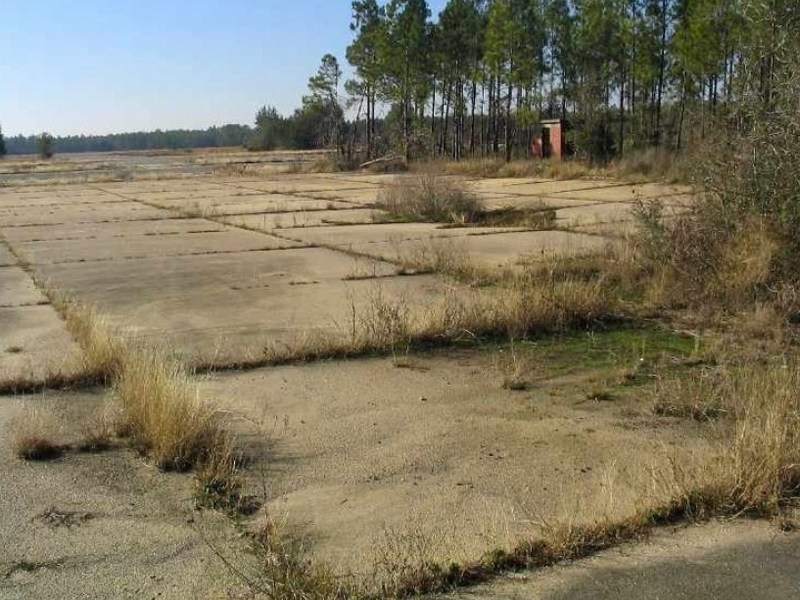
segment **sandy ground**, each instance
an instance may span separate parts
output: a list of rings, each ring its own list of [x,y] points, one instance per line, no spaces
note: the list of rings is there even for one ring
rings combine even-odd
[[[190,475],[163,475],[130,451],[119,450],[95,455],[70,451],[62,458],[48,463],[25,463],[12,454],[9,441],[35,410],[47,415],[54,438],[62,443],[74,443],[80,435],[80,423],[93,414],[105,399],[102,391],[75,393],[46,393],[22,398],[0,397],[0,487],[0,597],[7,599],[58,598],[72,599],[97,598],[222,598],[242,585],[211,549],[216,547],[236,556],[242,567],[247,567],[243,544],[225,518],[212,512],[193,510]]]
[[[592,558],[531,573],[518,574],[502,577],[489,584],[441,598],[455,598],[466,600],[727,600],[737,598],[757,600],[781,600],[800,597],[800,570],[797,563],[800,550],[800,533],[781,533],[773,522],[738,521],[730,523],[717,523],[657,532],[648,542],[624,546],[604,552]]]
[[[499,350],[453,352],[414,358],[408,368],[395,367],[391,358],[292,366],[218,375],[204,384],[206,395],[244,418],[240,423],[245,440],[269,442],[263,471],[255,467],[252,484],[258,489],[264,479],[270,492],[269,512],[286,521],[288,532],[305,540],[313,555],[341,569],[368,573],[380,549],[395,544],[421,543],[436,560],[476,560],[486,551],[538,536],[538,524],[568,515],[579,523],[597,518],[599,509],[614,517],[626,515],[643,501],[650,483],[649,468],[660,468],[673,453],[705,450],[695,424],[655,418],[637,389],[612,402],[587,401],[587,394],[599,384],[597,371],[590,369],[558,375],[532,366],[535,385],[525,392],[502,389],[504,355]]]

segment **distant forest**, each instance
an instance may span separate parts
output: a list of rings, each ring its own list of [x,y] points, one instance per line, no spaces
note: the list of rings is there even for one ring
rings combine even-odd
[[[52,144],[54,153],[98,152],[167,149],[177,149],[242,146],[253,131],[249,126],[231,124],[218,127],[212,127],[205,130],[178,130],[123,133],[117,134],[55,137]],[[38,136],[17,136],[4,138],[7,154],[35,154],[39,152],[37,141]]]

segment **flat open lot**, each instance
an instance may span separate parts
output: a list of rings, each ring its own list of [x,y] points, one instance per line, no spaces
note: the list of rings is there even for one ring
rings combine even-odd
[[[461,286],[435,273],[418,273],[408,266],[418,254],[443,248],[481,266],[502,268],[551,257],[599,252],[630,230],[635,202],[656,197],[675,213],[686,208],[687,188],[611,181],[479,180],[466,182],[490,209],[554,210],[549,227],[448,227],[432,223],[390,222],[376,204],[383,186],[395,185],[396,176],[359,174],[267,174],[257,177],[236,177],[210,172],[149,180],[8,184],[0,189],[0,379],[8,386],[79,373],[82,355],[51,299],[60,294],[93,307],[123,333],[170,348],[189,364],[223,369],[198,379],[202,396],[216,401],[252,454],[245,489],[263,500],[267,510],[310,555],[342,572],[369,575],[386,552],[408,546],[419,560],[467,561],[535,537],[544,523],[569,515],[577,524],[629,514],[653,488],[653,473],[674,457],[710,451],[698,422],[654,415],[650,402],[651,379],[626,379],[624,374],[652,362],[678,368],[693,354],[693,339],[654,330],[590,332],[509,347],[499,342],[408,354],[401,346],[390,356],[224,371],[225,367],[262,360],[266,351],[322,334],[344,340],[377,293],[412,313],[424,311]],[[116,582],[133,595],[187,598],[236,586],[212,548],[242,549],[222,516],[194,515],[186,475],[160,475],[131,452],[118,450],[99,456],[71,454],[50,465],[21,464],[5,446],[0,452],[0,532],[13,541],[0,555],[0,594],[83,597],[87,577],[104,586]],[[74,427],[105,402],[107,390],[86,390],[0,398],[0,430],[10,435],[23,408],[47,409],[67,424],[58,431],[67,443],[79,434]],[[81,517],[77,525],[52,527],[45,522],[51,512]],[[510,371],[525,372],[524,386],[505,386]],[[256,528],[261,517],[251,517],[244,526]]]
[[[0,229],[6,244],[0,246],[0,266],[5,274],[0,292],[0,310],[24,311],[26,318],[1,320],[8,339],[24,340],[23,349],[45,348],[60,335],[47,308],[21,308],[17,305],[44,304],[44,300],[16,264],[12,251],[35,278],[77,300],[94,306],[127,332],[165,340],[190,361],[226,363],[253,359],[271,342],[295,339],[310,330],[334,330],[378,282],[389,297],[402,297],[413,306],[428,305],[442,290],[441,281],[431,276],[400,276],[397,264],[434,245],[444,245],[482,265],[500,266],[562,254],[579,254],[602,249],[630,220],[633,201],[662,194],[665,203],[686,194],[686,189],[603,181],[490,180],[468,184],[491,207],[553,207],[557,231],[526,231],[515,228],[450,228],[424,223],[383,224],[386,215],[374,207],[382,186],[395,184],[396,176],[345,174],[296,175],[286,174],[247,179],[201,176],[191,178],[65,185],[10,185],[0,190]],[[31,368],[24,356],[2,356],[6,379]],[[604,227],[600,236],[590,227]]]

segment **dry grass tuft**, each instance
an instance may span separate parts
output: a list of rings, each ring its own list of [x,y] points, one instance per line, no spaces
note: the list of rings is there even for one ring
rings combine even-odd
[[[36,409],[28,409],[19,417],[15,420],[11,442],[12,449],[15,455],[24,460],[35,461],[43,461],[57,459],[63,454],[64,446],[59,444],[56,440],[59,434],[59,429],[56,419],[52,414]]]
[[[107,406],[99,412],[87,420],[82,426],[82,435],[77,445],[78,451],[92,453],[105,451],[112,447],[115,430],[119,427]]]
[[[796,498],[800,492],[800,365],[790,364],[773,366],[754,366],[732,370],[727,376],[731,392],[727,399],[735,418],[733,442],[727,464],[732,484],[732,504],[744,510],[754,510],[774,514],[787,499]]]
[[[83,351],[84,370],[107,382],[111,381],[118,375],[122,368],[122,358],[126,352],[126,347],[124,341],[112,331],[112,327],[106,318],[97,314],[92,308],[49,293],[54,300],[54,304],[64,319],[68,329]]]
[[[444,174],[481,178],[538,178],[562,180],[586,178],[613,178],[634,182],[661,180],[675,183],[689,181],[692,175],[690,167],[693,157],[689,156],[679,156],[667,150],[653,148],[640,152],[630,153],[622,159],[601,166],[574,159],[560,160],[518,159],[507,162],[501,157],[488,157],[454,161],[432,161],[421,166],[414,166],[415,169],[435,169]]]
[[[429,169],[435,169],[444,174],[468,177],[491,178],[543,178],[564,180],[581,178],[593,175],[597,176],[601,174],[595,169],[582,162],[573,160],[559,161],[532,159],[520,159],[507,162],[503,158],[487,157],[457,161],[434,161],[420,168]]]
[[[653,394],[653,409],[656,414],[670,417],[689,418],[702,422],[714,420],[726,414],[726,410],[724,406],[724,380],[719,370],[707,370],[693,375],[676,376],[658,382]]]
[[[778,513],[783,505],[800,494],[800,366],[794,363],[765,365],[757,363],[749,363],[743,366],[721,368],[711,374],[677,377],[657,392],[656,410],[663,414],[694,418],[703,421],[720,418],[720,447],[717,459],[708,465],[703,476],[686,486],[705,499],[706,504],[718,512],[733,514],[743,512],[772,515]]]
[[[463,224],[476,222],[483,209],[481,201],[461,183],[451,178],[440,176],[430,169],[417,174],[398,178],[389,186],[382,189],[378,198],[377,206],[397,219],[414,221],[443,222]]]
[[[196,384],[191,382],[184,367],[165,353],[161,351],[128,348],[120,359],[120,369],[114,384],[115,395],[121,405],[122,419],[126,423],[132,443],[141,451],[151,457],[158,467],[164,470],[187,470],[210,459],[218,449],[225,444],[219,413],[214,407],[200,398]]]
[[[470,259],[463,241],[445,238],[430,238],[429,240],[419,241],[413,244],[405,246],[397,244],[394,249],[395,255],[393,259],[401,265],[404,272],[415,273],[441,273],[465,282],[476,279],[476,269]]]
[[[89,308],[59,297],[57,305],[70,330],[84,350],[86,369],[106,381],[113,383],[115,399],[119,407],[119,417],[113,425],[110,420],[101,422],[85,436],[86,447],[103,447],[110,438],[112,429],[129,438],[134,446],[149,457],[163,470],[186,470],[209,463],[217,471],[229,449],[230,440],[225,432],[219,410],[200,398],[197,384],[192,381],[184,366],[163,350],[144,346],[121,338],[111,327],[107,320]]]
[[[357,596],[340,581],[333,572],[323,565],[316,564],[307,557],[301,544],[295,541],[286,539],[281,533],[279,528],[271,519],[267,518],[266,524],[254,541],[254,548],[260,564],[260,572],[250,581],[250,585],[256,593],[264,594],[273,600],[344,600]]]
[[[235,441],[231,436],[223,434],[221,440],[211,454],[200,464],[195,475],[195,502],[198,507],[209,508],[223,511],[230,514],[235,514],[245,511],[245,499],[242,495],[242,484],[240,473],[243,458],[237,449]]]

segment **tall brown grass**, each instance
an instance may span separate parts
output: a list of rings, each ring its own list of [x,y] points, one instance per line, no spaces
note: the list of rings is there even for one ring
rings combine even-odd
[[[163,352],[150,349],[128,348],[119,358],[120,368],[114,383],[114,393],[120,404],[123,429],[136,447],[151,458],[158,467],[165,470],[186,470],[204,462],[212,456],[216,449],[224,445],[225,440],[219,411],[200,397],[197,385],[190,380],[184,367]]]
[[[152,347],[126,338],[113,328],[106,318],[97,314],[93,309],[51,293],[56,300],[56,305],[65,319],[68,328],[83,349],[85,369],[112,385],[114,398],[119,407],[117,429],[132,441],[134,446],[152,459],[159,468],[166,470],[186,470],[219,458],[215,455],[228,446],[229,440],[219,410],[200,397],[199,389],[184,366],[164,349]]]
[[[484,209],[477,196],[467,189],[464,184],[454,179],[442,176],[429,169],[417,174],[396,178],[394,182],[380,191],[377,203],[378,207],[397,218],[405,220],[458,223],[462,224],[475,222]]]
[[[730,506],[734,509],[773,514],[786,502],[800,495],[800,364],[790,363],[771,365],[749,365],[724,371],[724,405],[730,412],[732,423],[731,437],[719,469],[721,480],[727,482]]]

